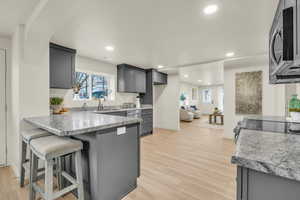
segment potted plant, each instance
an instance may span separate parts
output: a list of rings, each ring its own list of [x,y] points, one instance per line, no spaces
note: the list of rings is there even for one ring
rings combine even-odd
[[[182,100],[183,104],[184,106],[186,102],[185,102],[187,98],[186,98],[185,94],[181,94],[180,99],[181,102]]]
[[[53,97],[51,98],[50,99],[50,104],[53,111],[53,114],[60,114],[62,108],[63,98],[57,97]]]
[[[289,103],[289,110],[292,121],[296,122],[300,122],[300,101],[297,97],[297,95],[292,95],[292,97]]]

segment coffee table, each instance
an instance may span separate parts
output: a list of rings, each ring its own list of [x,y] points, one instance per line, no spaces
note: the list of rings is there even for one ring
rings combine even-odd
[[[212,113],[214,114],[210,114],[209,117],[209,124],[211,124],[224,125],[224,115],[221,113]],[[221,121],[221,123],[217,123],[217,118],[220,117]]]

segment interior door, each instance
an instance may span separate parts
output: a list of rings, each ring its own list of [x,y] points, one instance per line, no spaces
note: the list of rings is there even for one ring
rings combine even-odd
[[[6,111],[5,107],[6,103],[6,59],[5,50],[1,49],[0,50],[0,166],[6,164]]]

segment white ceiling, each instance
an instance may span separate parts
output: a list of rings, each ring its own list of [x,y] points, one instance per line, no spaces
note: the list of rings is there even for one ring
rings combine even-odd
[[[183,67],[179,69],[180,82],[184,82],[189,83],[195,85],[201,86],[216,85],[220,85],[224,83],[224,71],[223,62],[216,62],[207,64],[200,65],[196,65],[188,67]],[[198,81],[201,80],[201,82]]]
[[[33,10],[35,6],[39,1],[40,0],[0,0],[0,35],[8,36],[11,35],[18,24],[24,24],[27,18],[29,17]]]
[[[161,65],[172,67],[213,60],[222,59],[227,52],[234,51],[238,57],[266,53],[268,48],[268,33],[277,4],[278,0],[157,0],[91,0],[82,2],[81,8],[73,19],[63,26],[53,37],[53,41],[77,49],[79,54],[113,63],[128,63],[147,68]],[[203,8],[210,3],[217,3],[220,10],[210,17],[203,14]],[[104,47],[112,44],[115,48],[115,52],[107,52]]]

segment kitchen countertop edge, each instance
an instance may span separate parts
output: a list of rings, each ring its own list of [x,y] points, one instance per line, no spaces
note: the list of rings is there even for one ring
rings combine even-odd
[[[42,129],[59,136],[71,136],[76,135],[89,133],[103,130],[117,127],[122,126],[128,125],[141,123],[142,120],[138,118],[135,118],[123,117],[127,119],[125,121],[115,122],[110,124],[100,125],[92,127],[85,128],[76,130],[71,130],[65,131],[54,128],[52,128],[49,126],[39,122],[36,120],[38,117],[34,119],[30,118],[24,118],[24,121],[38,128]],[[95,115],[97,115],[96,112]],[[102,116],[105,117],[105,116],[106,115]]]

